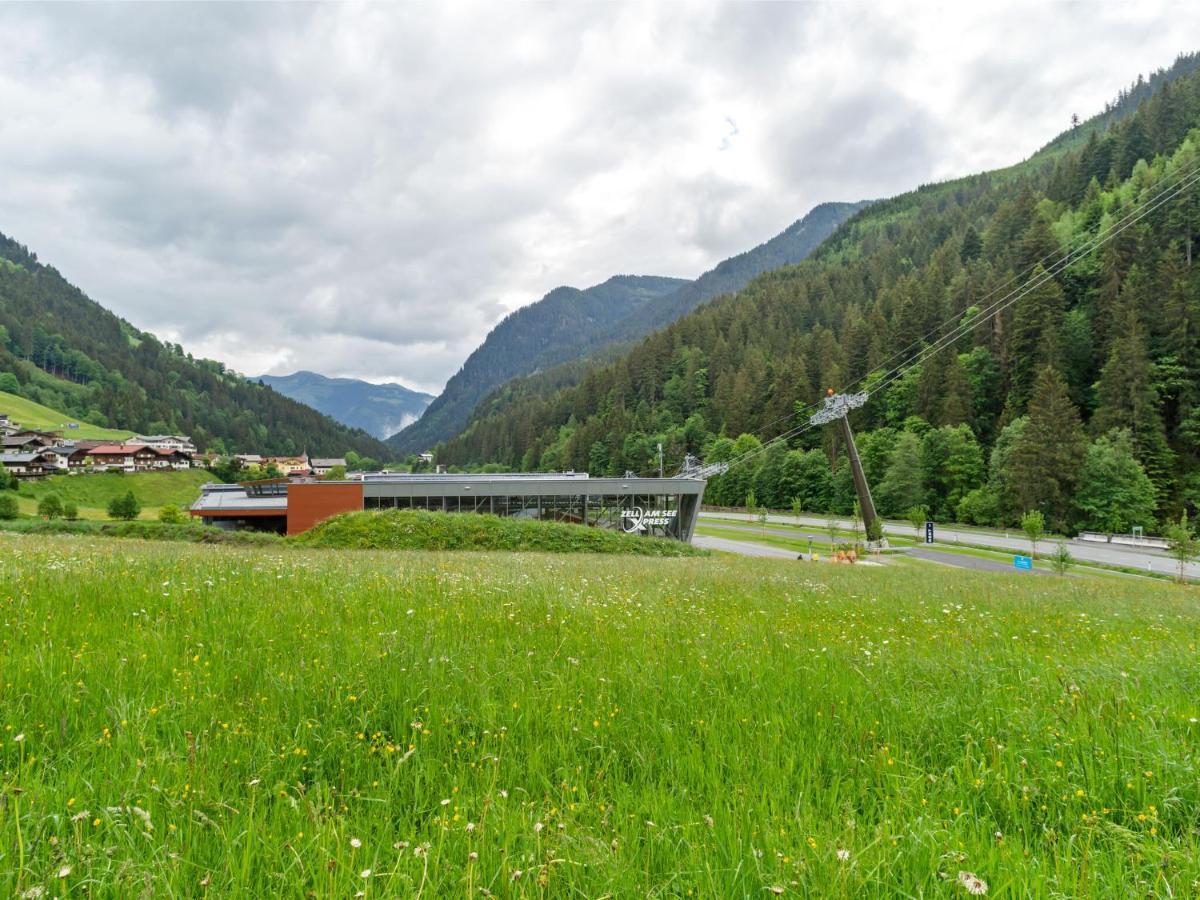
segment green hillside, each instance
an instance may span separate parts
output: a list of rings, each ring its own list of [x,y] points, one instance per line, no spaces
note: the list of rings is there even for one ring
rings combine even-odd
[[[703,306],[576,385],[550,392],[526,391],[487,406],[462,435],[439,449],[439,462],[590,471],[594,474],[652,471],[659,441],[674,465],[690,452],[712,461],[747,460],[709,486],[710,501],[741,505],[752,490],[759,504],[850,514],[855,500],[848,470],[830,430],[800,430],[827,387],[873,391],[871,402],[853,417],[864,461],[885,515],[924,505],[935,518],[1011,526],[1024,510],[1041,509],[1054,528],[1151,529],[1200,502],[1200,283],[1194,263],[1200,231],[1200,188],[1187,180],[1200,170],[1200,79],[1193,54],[1154,81],[1155,88],[1131,91],[1078,134],[1011,168],[929,186],[874,204],[840,227],[808,261],[760,276],[739,293]],[[1053,263],[1112,234],[1116,239],[1062,268]],[[1181,184],[1187,191],[1164,205],[1152,205]],[[756,452],[763,442],[782,436],[769,452]],[[1037,289],[1011,294],[1032,277]]]
[[[77,503],[81,518],[105,518],[108,505],[113,499],[131,491],[143,507],[142,517],[153,516],[159,507],[170,504],[186,509],[198,498],[202,484],[214,480],[212,474],[200,468],[178,471],[126,474],[114,472],[55,476],[22,483],[19,495],[21,512],[34,515],[38,499],[55,492],[62,500]]]
[[[0,413],[5,413],[22,427],[39,430],[52,431],[61,431],[65,437],[81,439],[105,439],[122,440],[132,435],[130,431],[106,428],[90,424],[20,396],[0,390]],[[76,423],[78,428],[69,428],[68,423]]]
[[[219,451],[294,454],[307,451],[319,456],[340,456],[351,450],[379,460],[392,456],[384,444],[360,429],[351,429],[314,410],[228,370],[222,363],[193,357],[177,344],[161,341],[109,312],[13,238],[0,235],[0,388],[60,411],[67,418],[148,433],[178,433],[190,435],[199,448]]]

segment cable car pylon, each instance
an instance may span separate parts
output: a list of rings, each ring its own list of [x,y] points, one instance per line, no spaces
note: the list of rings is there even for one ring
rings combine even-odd
[[[868,483],[856,447],[848,418],[849,411],[863,406],[869,397],[867,391],[851,394],[838,394],[830,387],[824,400],[824,407],[809,419],[810,425],[819,426],[838,420],[845,444],[869,546],[886,549],[887,541],[883,533],[882,524],[878,519]],[[874,532],[880,536],[875,540],[870,539]]]

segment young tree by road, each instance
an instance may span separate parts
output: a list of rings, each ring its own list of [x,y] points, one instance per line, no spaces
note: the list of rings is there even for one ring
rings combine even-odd
[[[1200,551],[1200,544],[1191,528],[1185,511],[1178,522],[1171,524],[1167,529],[1166,535],[1170,555],[1178,562],[1178,581],[1183,583],[1187,563],[1195,560]]]
[[[926,507],[922,505],[914,505],[908,509],[906,515],[909,522],[913,527],[917,537],[920,538],[926,521],[928,513]]]
[[[1037,545],[1043,536],[1045,529],[1045,520],[1041,510],[1030,510],[1023,515],[1021,521],[1021,527],[1031,545],[1031,556],[1036,559],[1037,551]]]
[[[1054,571],[1060,576],[1065,575],[1070,568],[1074,563],[1074,559],[1064,541],[1059,541],[1056,545],[1053,553],[1050,558],[1051,565]]]

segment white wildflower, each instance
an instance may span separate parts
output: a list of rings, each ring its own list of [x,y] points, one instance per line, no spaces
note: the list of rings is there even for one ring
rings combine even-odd
[[[370,868],[362,870],[360,874],[363,879],[367,879],[371,877],[372,871]]]
[[[539,833],[544,829],[544,824],[540,821],[534,824],[534,829],[535,833]]]
[[[359,849],[362,845],[362,841],[356,837],[352,837],[349,842],[351,847],[354,849]]]
[[[57,875],[58,878],[63,879],[67,878],[72,873],[72,865],[66,864],[59,868]]]
[[[836,855],[838,860],[844,862],[850,860],[850,850],[842,848],[836,851]]]
[[[986,895],[988,890],[988,884],[973,873],[964,871],[960,871],[957,876],[958,880],[970,895]]]

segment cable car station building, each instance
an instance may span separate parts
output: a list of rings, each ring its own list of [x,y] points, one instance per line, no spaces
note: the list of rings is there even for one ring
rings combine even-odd
[[[691,542],[706,482],[695,477],[633,478],[590,477],[582,473],[540,474],[511,473],[507,474],[365,474],[361,480],[289,482],[285,479],[239,484],[207,484],[190,513],[212,525],[229,528],[249,528],[291,534],[304,532],[322,520],[343,512],[364,510],[417,509],[455,513],[477,513],[571,523]]]

